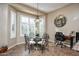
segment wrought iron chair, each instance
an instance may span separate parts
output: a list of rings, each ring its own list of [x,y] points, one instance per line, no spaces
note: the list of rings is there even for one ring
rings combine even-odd
[[[31,41],[30,40],[29,36],[26,36],[26,34],[24,35],[25,41],[25,52],[27,47],[29,51],[29,54],[33,46]]]
[[[42,53],[43,53],[45,49],[49,50],[48,45],[49,47],[48,42],[49,44],[48,38],[49,40],[49,35],[46,33],[44,33],[42,37],[42,41],[39,43],[41,43],[41,47]]]
[[[48,45],[49,41],[49,35],[46,33],[44,33],[42,37],[44,40],[45,38],[45,43],[47,47],[49,44]]]

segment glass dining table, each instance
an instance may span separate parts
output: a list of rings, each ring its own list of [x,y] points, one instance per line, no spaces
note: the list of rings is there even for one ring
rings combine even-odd
[[[40,48],[41,44],[40,46],[39,42],[42,41],[42,38],[33,38],[30,40],[30,44],[34,47],[33,48],[37,49],[36,50]]]

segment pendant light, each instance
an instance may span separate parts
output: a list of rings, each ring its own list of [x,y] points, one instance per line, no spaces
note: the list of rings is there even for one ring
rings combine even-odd
[[[36,14],[37,12],[35,21],[36,29],[36,34],[40,33],[39,32],[39,26],[40,20],[38,12],[38,2],[37,5],[36,3],[37,7]]]
[[[37,2],[37,13],[35,22],[39,22],[40,21],[38,13],[38,7],[39,7]]]

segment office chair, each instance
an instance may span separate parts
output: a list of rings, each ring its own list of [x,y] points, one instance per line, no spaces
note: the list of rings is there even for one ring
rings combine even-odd
[[[65,40],[64,36],[62,32],[56,32],[55,36],[55,40],[57,45],[55,46],[60,45],[61,45],[61,49],[63,45],[63,43]]]

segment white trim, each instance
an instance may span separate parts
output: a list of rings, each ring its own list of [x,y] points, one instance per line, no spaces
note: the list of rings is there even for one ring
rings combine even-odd
[[[24,44],[26,42],[20,42],[22,43],[18,43],[13,45],[8,48],[8,50],[16,46],[17,45]]]
[[[8,46],[8,50],[12,48],[18,44],[15,44],[9,47]]]
[[[17,43],[17,45],[24,44],[26,42],[20,42],[22,43]]]

